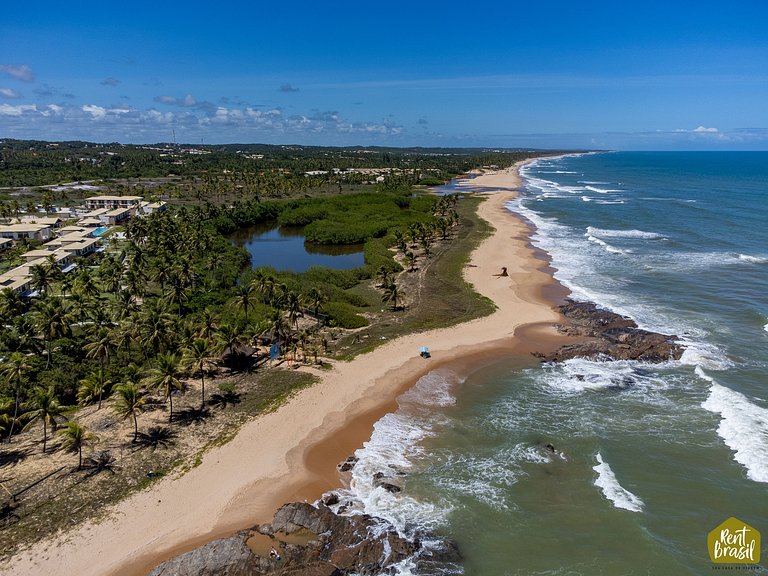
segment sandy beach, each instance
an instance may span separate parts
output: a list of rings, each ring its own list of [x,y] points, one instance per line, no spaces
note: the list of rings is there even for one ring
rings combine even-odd
[[[551,326],[558,318],[551,301],[562,295],[547,269],[547,265],[528,244],[528,225],[505,209],[504,203],[514,197],[520,184],[516,166],[504,171],[483,174],[467,182],[467,186],[490,197],[479,207],[479,215],[492,224],[496,231],[473,254],[464,274],[477,290],[495,302],[498,310],[490,316],[450,328],[401,337],[347,363],[336,363],[332,371],[319,373],[322,381],[303,391],[275,412],[246,424],[232,441],[207,453],[201,464],[180,477],[169,477],[113,507],[102,522],[89,523],[49,541],[41,541],[0,568],[0,574],[123,575],[145,575],[155,564],[214,538],[270,520],[275,509],[284,502],[316,498],[339,484],[336,465],[369,438],[373,422],[396,407],[395,398],[429,371],[447,363],[470,366],[488,361],[502,353],[528,353],[534,341],[539,348],[558,338]],[[418,347],[428,344],[433,356],[426,360],[418,357]],[[509,277],[495,277],[504,265],[508,269]]]

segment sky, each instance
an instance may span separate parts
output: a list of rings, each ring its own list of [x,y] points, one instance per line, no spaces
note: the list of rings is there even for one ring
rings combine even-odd
[[[485,1],[283,2],[64,2],[6,0],[0,15],[0,138],[136,143],[259,143],[320,145],[572,148],[639,150],[768,150],[768,3],[763,0],[701,1]]]

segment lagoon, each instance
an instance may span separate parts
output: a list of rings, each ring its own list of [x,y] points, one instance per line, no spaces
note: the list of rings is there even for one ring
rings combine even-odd
[[[324,245],[305,242],[302,227],[278,227],[272,222],[241,229],[230,235],[230,239],[235,245],[243,247],[251,254],[251,267],[269,266],[279,270],[288,270],[294,272],[303,272],[313,266],[321,266],[341,270],[346,270],[365,265],[362,244],[348,245]]]

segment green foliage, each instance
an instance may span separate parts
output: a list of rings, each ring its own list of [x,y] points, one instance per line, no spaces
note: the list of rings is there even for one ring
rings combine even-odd
[[[393,259],[393,254],[389,249],[392,239],[383,238],[385,239],[374,239],[367,242],[364,247],[364,254],[366,263],[369,270],[374,270],[378,272],[383,266],[389,273],[402,271],[402,267]]]
[[[325,311],[333,325],[343,328],[360,328],[368,325],[368,321],[358,313],[355,307],[349,304],[342,302],[330,302],[325,305]]]

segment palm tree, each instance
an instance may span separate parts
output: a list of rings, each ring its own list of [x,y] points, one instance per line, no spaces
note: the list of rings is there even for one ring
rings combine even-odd
[[[116,394],[113,405],[113,409],[121,418],[125,419],[129,417],[133,417],[134,427],[134,433],[133,442],[137,442],[138,438],[138,427],[137,416],[142,412],[146,399],[138,384],[134,383],[126,383],[115,387]]]
[[[211,346],[207,340],[203,339],[196,339],[184,352],[183,362],[187,365],[192,367],[196,370],[200,372],[201,380],[201,407],[205,406],[205,370],[213,365],[212,355],[213,351]]]
[[[162,390],[165,400],[169,401],[170,410],[169,415],[169,422],[171,422],[173,417],[173,411],[172,394],[174,389],[182,389],[183,384],[180,379],[181,373],[179,369],[180,359],[178,355],[174,354],[161,354],[156,358],[157,366],[150,371],[147,380],[149,387]]]
[[[33,392],[31,403],[32,410],[26,414],[30,419],[25,428],[30,427],[36,420],[41,419],[43,423],[44,434],[43,449],[43,453],[46,453],[47,435],[47,427],[50,423],[55,432],[58,425],[57,418],[62,415],[63,409],[56,397],[53,386],[48,388],[36,387]]]
[[[29,270],[31,277],[30,283],[32,287],[41,292],[49,293],[53,280],[50,267],[44,264],[36,264],[31,266]]]
[[[236,347],[243,341],[244,335],[244,329],[238,324],[227,323],[221,326],[217,335],[219,348],[224,354],[228,349],[231,356],[234,352]]]
[[[62,439],[63,447],[73,452],[77,452],[79,460],[77,470],[82,470],[82,451],[83,447],[96,442],[98,437],[90,433],[83,427],[74,421],[68,421],[66,427],[57,433]]]
[[[262,269],[257,269],[254,274],[254,279],[252,280],[250,285],[254,288],[254,290],[262,295],[263,303],[267,304],[270,303],[274,290],[275,284],[275,280],[273,276],[267,273]]]
[[[19,293],[10,288],[3,288],[0,292],[0,323],[10,322],[12,319],[21,314],[24,309],[24,303]]]
[[[293,324],[296,330],[298,330],[298,318],[302,316],[301,307],[301,303],[298,295],[294,291],[289,291],[285,297],[285,306],[287,311],[289,323]]]
[[[70,319],[68,307],[63,300],[46,298],[37,303],[34,314],[35,323],[38,329],[43,335],[46,345],[47,358],[46,369],[50,368],[52,349],[52,340],[71,335]]]
[[[382,302],[392,302],[393,306],[393,310],[397,310],[397,300],[403,296],[402,292],[398,288],[396,284],[393,282],[385,287],[384,293],[382,297]]]
[[[197,336],[206,340],[210,343],[214,341],[218,328],[218,317],[210,309],[206,308],[203,312],[198,325]]]
[[[100,290],[93,276],[87,268],[82,268],[74,283],[74,290],[81,295],[88,301],[98,298],[100,295]]]
[[[101,408],[102,399],[104,390],[112,383],[108,381],[105,381],[103,367],[96,372],[92,372],[85,378],[80,381],[77,394],[78,402],[82,405],[90,404],[98,398],[98,403],[97,410]]]
[[[172,317],[163,307],[162,302],[158,300],[151,305],[145,306],[141,314],[139,327],[141,344],[145,351],[150,350],[155,354],[170,341]]]
[[[408,267],[408,271],[411,272],[415,271],[415,265],[417,258],[412,251],[407,251],[404,256],[404,260]]]
[[[313,313],[319,325],[321,321],[319,316],[319,312],[323,305],[328,299],[326,295],[313,286],[308,292],[306,296],[306,303],[313,309]]]
[[[246,285],[242,284],[237,287],[235,296],[233,300],[236,307],[244,311],[246,325],[248,322],[248,311],[253,308],[253,296],[254,290],[251,284]]]
[[[100,328],[95,339],[84,346],[87,358],[91,359],[98,358],[100,363],[101,389],[99,395],[99,409],[101,406],[101,391],[104,387],[104,383],[103,379],[106,365],[109,364],[110,356],[115,347],[112,332],[106,328]]]
[[[9,383],[15,380],[15,398],[13,419],[10,426],[8,436],[8,443],[12,437],[15,425],[18,420],[18,413],[20,402],[20,395],[23,377],[25,373],[29,371],[32,367],[27,363],[27,359],[21,352],[13,352],[2,368],[2,373]]]

